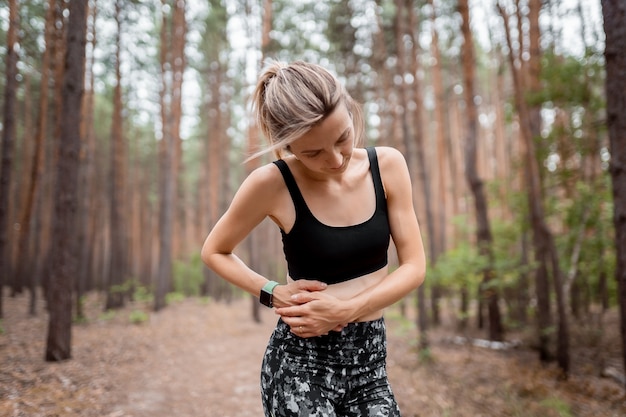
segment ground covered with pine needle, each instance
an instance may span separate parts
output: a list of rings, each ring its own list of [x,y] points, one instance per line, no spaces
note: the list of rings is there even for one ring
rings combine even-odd
[[[28,296],[4,297],[4,316],[0,330],[0,417],[64,417],[77,416],[92,417],[262,417],[259,387],[259,371],[263,352],[276,320],[272,311],[263,308],[261,324],[252,321],[250,299],[221,303],[194,298],[176,301],[160,312],[151,312],[148,303],[131,303],[119,311],[102,312],[103,300],[94,294],[86,300],[87,320],[73,327],[72,359],[61,363],[44,362],[47,317],[40,301],[38,316],[28,316]],[[464,334],[465,339],[459,338],[452,321],[428,332],[430,348],[426,355],[416,349],[418,336],[411,317],[403,318],[396,307],[387,310],[389,377],[404,417],[467,417],[488,416],[551,417],[576,416],[593,417],[626,416],[626,397],[624,389],[613,378],[602,377],[603,370],[609,368],[623,374],[620,359],[619,325],[614,313],[604,315],[602,322],[591,324],[572,323],[572,372],[567,380],[560,379],[555,364],[541,365],[530,343],[532,337],[508,335],[508,339],[522,342],[518,347],[498,351],[466,341],[481,334]]]

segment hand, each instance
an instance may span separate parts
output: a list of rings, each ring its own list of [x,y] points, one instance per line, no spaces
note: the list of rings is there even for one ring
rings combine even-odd
[[[340,331],[348,324],[349,311],[345,302],[318,290],[317,292],[302,292],[292,295],[293,304],[290,306],[282,307],[275,310],[281,317],[284,322],[290,326],[292,333],[305,338],[318,336],[327,334],[331,331]]]
[[[276,307],[286,307],[300,304],[294,296],[301,293],[307,293],[321,291],[327,288],[327,284],[314,280],[305,280],[301,279],[285,285],[280,285],[275,287],[273,293],[273,305]]]

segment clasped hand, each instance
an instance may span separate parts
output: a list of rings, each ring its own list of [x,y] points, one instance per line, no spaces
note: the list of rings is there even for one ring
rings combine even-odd
[[[273,299],[276,314],[280,315],[283,321],[290,326],[291,332],[300,337],[306,338],[325,335],[332,331],[340,331],[347,325],[345,312],[341,300],[323,291],[327,288],[327,284],[318,281],[308,280],[298,280],[285,285],[277,286],[274,290]]]

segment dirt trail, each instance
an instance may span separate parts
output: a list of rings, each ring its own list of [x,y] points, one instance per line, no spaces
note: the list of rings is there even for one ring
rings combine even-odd
[[[206,307],[205,314],[198,314],[198,306],[190,303],[184,303],[176,307],[178,311],[174,316],[166,312],[152,316],[150,339],[158,342],[146,357],[136,378],[128,382],[126,403],[114,407],[118,415],[139,417],[148,416],[261,416],[262,412],[259,389],[259,370],[264,349],[276,318],[269,310],[264,310],[262,324],[255,324],[250,319],[250,302],[240,302],[228,309]],[[180,323],[179,317],[185,317],[184,323]]]
[[[262,324],[254,324],[250,318],[250,300],[239,300],[230,304],[206,303],[198,299],[188,299],[174,304],[159,313],[151,313],[146,305],[131,305],[113,315],[101,313],[102,300],[89,300],[88,323],[73,326],[73,359],[63,363],[45,363],[43,357],[47,318],[43,313],[36,317],[27,317],[27,296],[3,299],[5,308],[4,333],[0,335],[0,417],[262,417],[259,387],[259,370],[265,346],[277,318],[270,309],[262,309]],[[529,349],[501,352],[446,343],[452,332],[443,330],[430,332],[431,348],[430,361],[419,361],[415,347],[417,335],[412,322],[399,318],[392,308],[387,314],[389,347],[388,368],[392,387],[405,417],[476,417],[480,416],[551,417],[626,417],[626,400],[623,389],[612,381],[598,377],[593,368],[580,361],[581,353],[576,356],[577,367],[568,381],[558,382],[553,366],[542,368],[537,362],[536,353]],[[130,324],[130,317],[138,310],[146,311],[150,319],[140,324]],[[619,357],[614,339],[606,338],[602,352]]]

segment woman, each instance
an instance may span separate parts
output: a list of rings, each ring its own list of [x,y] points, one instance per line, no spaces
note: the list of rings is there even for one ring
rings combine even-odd
[[[423,283],[425,272],[424,249],[412,201],[412,188],[406,163],[401,153],[390,147],[361,148],[364,126],[361,110],[334,76],[320,66],[303,62],[288,64],[273,62],[265,69],[258,82],[253,98],[258,124],[279,159],[253,171],[244,181],[235,195],[229,208],[207,237],[202,250],[203,261],[224,279],[258,297],[263,304],[273,308],[280,317],[266,349],[260,377],[265,416],[399,416],[400,412],[388,383],[385,366],[386,342],[383,309],[399,300]],[[233,252],[237,245],[267,216],[280,228],[289,273],[283,285],[251,270]],[[387,252],[392,237],[398,253],[399,267],[392,272],[387,269]]]

